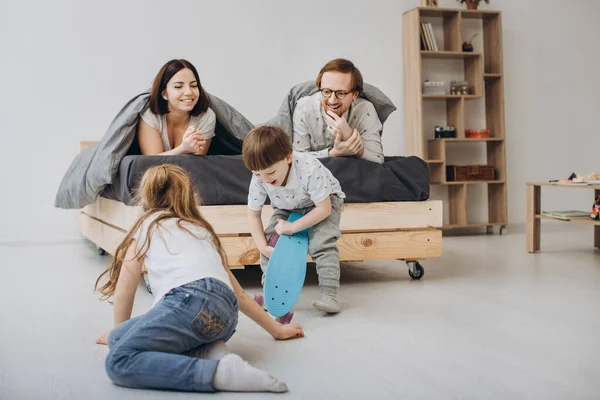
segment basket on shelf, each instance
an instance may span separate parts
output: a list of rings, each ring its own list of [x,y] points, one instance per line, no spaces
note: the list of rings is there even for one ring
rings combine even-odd
[[[446,93],[446,82],[440,81],[429,81],[427,80],[423,82],[423,94],[436,95],[445,95]]]
[[[451,165],[446,166],[447,181],[491,181],[495,180],[495,170],[494,166],[486,165],[467,165],[463,166]]]

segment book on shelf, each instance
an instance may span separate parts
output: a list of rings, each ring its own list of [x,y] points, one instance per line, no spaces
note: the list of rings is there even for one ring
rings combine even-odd
[[[431,23],[427,23],[428,29],[429,30],[432,41],[433,50],[435,51],[439,51],[433,30],[432,24]]]
[[[421,45],[421,50],[425,50],[425,51],[429,50],[428,47],[427,42],[423,28],[420,29]]]
[[[438,49],[434,34],[433,33],[433,29],[431,23],[421,23],[421,39],[423,43],[423,48],[427,51],[438,51]]]
[[[570,210],[566,211],[542,211],[542,215],[562,220],[568,221],[574,218],[590,217],[590,212],[583,211],[577,210]]]

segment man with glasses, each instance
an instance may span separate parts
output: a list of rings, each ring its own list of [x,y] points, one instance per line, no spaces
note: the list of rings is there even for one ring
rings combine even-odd
[[[294,151],[309,152],[317,157],[342,157],[346,156],[359,158],[378,163],[383,163],[384,158],[380,135],[383,127],[372,103],[365,99],[358,97],[362,91],[363,83],[362,75],[350,60],[343,59],[336,59],[327,63],[321,70],[316,80],[316,84],[319,89],[315,94],[298,99],[293,116],[293,147]]]

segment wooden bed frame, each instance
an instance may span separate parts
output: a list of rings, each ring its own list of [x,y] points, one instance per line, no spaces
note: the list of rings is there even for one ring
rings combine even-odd
[[[359,261],[381,259],[397,259],[407,261],[411,278],[420,279],[423,275],[424,271],[418,260],[439,257],[442,252],[442,232],[438,228],[442,226],[443,220],[442,215],[443,211],[442,200],[429,200],[420,202],[396,202],[354,203],[344,204],[341,217],[341,236],[338,242],[340,253],[340,261]],[[117,201],[99,197],[96,202],[81,209],[77,216],[80,232],[97,246],[101,254],[105,252],[113,254],[128,230],[141,214],[141,208],[127,205]],[[216,205],[214,206],[199,206],[203,216],[211,223],[220,239],[228,258],[231,268],[238,268],[259,263],[259,253],[250,234],[247,222],[247,205]],[[266,226],[272,213],[271,206],[265,206],[262,215],[264,225]],[[90,145],[94,142],[81,142],[81,149]]]

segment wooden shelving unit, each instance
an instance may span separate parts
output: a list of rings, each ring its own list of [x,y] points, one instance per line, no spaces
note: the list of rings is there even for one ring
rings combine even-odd
[[[502,234],[507,222],[507,206],[503,66],[501,13],[497,11],[476,11],[430,7],[419,7],[405,13],[403,17],[404,45],[405,113],[407,152],[428,161],[431,185],[445,185],[448,191],[449,213],[448,223],[443,226],[447,229],[474,227],[487,227],[488,231],[498,225]],[[497,180],[489,181],[450,182],[446,181],[446,169],[449,151],[456,156],[462,143],[477,142],[485,144],[487,164],[495,167]],[[424,71],[424,61],[433,59],[436,64],[463,61],[464,78],[472,88],[472,95],[439,95],[423,94],[422,88]],[[446,124],[456,127],[456,139],[434,139],[434,132],[425,132],[425,120],[430,117],[424,111],[424,103],[445,101]],[[466,126],[466,102],[484,98],[486,127],[490,130],[491,139],[470,139],[465,137],[465,130],[473,127]],[[467,187],[474,184],[487,185],[487,221],[469,221],[467,210],[469,203],[467,197]],[[462,38],[463,21],[481,19],[483,52],[462,52],[462,42],[468,38]],[[420,22],[432,22],[437,30],[443,32],[443,41],[436,35],[440,51],[427,51],[421,49]],[[450,143],[457,143],[449,149]]]

